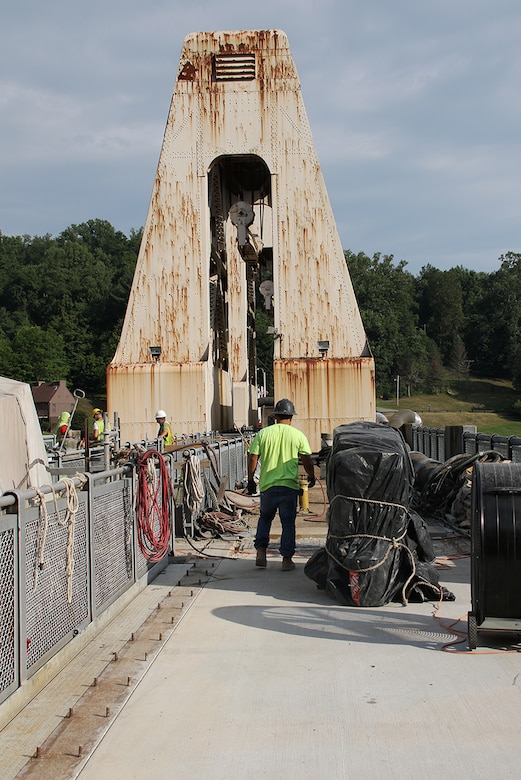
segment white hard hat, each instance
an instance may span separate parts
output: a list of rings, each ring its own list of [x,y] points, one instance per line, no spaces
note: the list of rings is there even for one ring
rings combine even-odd
[[[166,418],[166,413],[164,410],[160,409],[158,409],[155,414],[155,418],[156,420],[160,418]]]

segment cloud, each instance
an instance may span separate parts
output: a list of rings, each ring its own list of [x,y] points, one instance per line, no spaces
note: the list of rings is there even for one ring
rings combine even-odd
[[[416,0],[322,0],[269,0],[248,6],[235,0],[217,6],[213,1],[150,0],[144,5],[134,0],[82,3],[71,0],[18,0],[3,7],[0,34],[0,231],[9,234],[56,234],[69,225],[97,217],[110,220],[117,229],[139,228],[145,220],[183,41],[186,34],[205,30],[278,28],[286,31],[299,74],[305,103],[343,246],[354,251],[383,252],[408,261],[414,271],[427,262],[447,268],[457,259],[495,269],[500,252],[521,249],[518,209],[521,154],[521,107],[517,96],[521,73],[519,0],[441,0],[427,5]]]

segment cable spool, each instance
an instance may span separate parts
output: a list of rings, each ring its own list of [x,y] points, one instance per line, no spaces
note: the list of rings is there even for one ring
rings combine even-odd
[[[478,631],[502,631],[521,634],[521,464],[500,462],[496,463],[477,463],[474,467],[472,491],[471,559],[471,598],[472,610],[468,614],[468,633],[469,649],[476,649]]]

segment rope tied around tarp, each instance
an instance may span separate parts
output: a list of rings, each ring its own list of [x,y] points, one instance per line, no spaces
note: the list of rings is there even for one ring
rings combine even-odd
[[[336,494],[330,501],[330,508],[336,500],[341,498],[347,500],[354,502],[356,501],[371,504],[375,504],[390,507],[396,508],[403,509],[405,513],[409,514],[409,510],[405,505],[394,502],[389,502],[378,499],[368,499],[361,497],[357,497],[349,496],[341,494]]]
[[[340,536],[332,534],[328,531],[325,548],[328,555],[342,568],[349,573],[351,570],[331,552],[328,546],[329,539],[345,540],[360,539],[371,539],[388,543],[387,551],[381,560],[372,566],[356,569],[356,573],[366,573],[377,569],[382,566],[393,552],[399,549],[404,549],[410,559],[412,571],[402,588],[402,603],[407,607],[408,601],[406,594],[408,586],[413,579],[416,573],[416,564],[412,551],[402,540],[406,537],[408,522],[401,535],[397,537],[390,537],[364,533],[351,534]],[[410,518],[410,512],[406,506],[398,503],[337,494],[330,502],[330,508],[337,499],[342,499],[353,502],[359,502],[403,510],[406,516]]]

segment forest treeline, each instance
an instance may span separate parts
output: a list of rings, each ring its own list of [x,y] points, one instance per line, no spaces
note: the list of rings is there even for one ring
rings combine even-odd
[[[516,390],[521,390],[521,360],[519,335],[521,319],[521,254],[510,252],[500,257],[498,270],[490,273],[471,270],[459,266],[443,271],[426,264],[416,276],[408,272],[404,261],[395,262],[392,255],[375,254],[372,258],[346,251],[345,255],[369,342],[375,358],[378,395],[391,395],[395,392],[394,379],[399,375],[401,383],[415,392],[436,392],[443,383],[447,368],[458,377],[476,376],[511,380]]]
[[[79,225],[72,225],[56,237],[0,236],[0,375],[26,382],[66,380],[70,388],[82,388],[88,397],[99,398],[105,394],[106,372],[118,342],[143,231],[132,231],[128,237],[105,220],[95,219]],[[489,273],[457,267],[442,271],[428,264],[416,276],[407,271],[406,261],[395,261],[392,255],[376,254],[372,257],[346,250],[345,257],[376,366],[377,394],[385,397],[395,395],[397,375],[403,392],[434,392],[443,385],[446,367],[465,378],[470,373],[477,376],[512,380],[516,389],[521,390],[521,360],[519,334],[521,319],[521,255],[510,252],[499,258],[499,270]],[[257,342],[261,363],[268,364],[273,337],[267,334],[268,318],[260,305],[257,320]]]
[[[69,388],[82,388],[89,398],[104,397],[106,386],[106,368],[112,359],[118,342],[141,239],[141,231],[132,231],[129,237],[117,231],[106,221],[95,219],[79,225],[72,225],[56,237],[0,236],[0,375],[24,382],[66,380]]]

